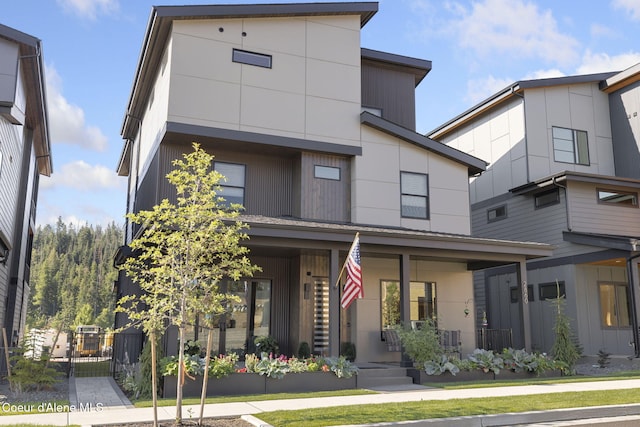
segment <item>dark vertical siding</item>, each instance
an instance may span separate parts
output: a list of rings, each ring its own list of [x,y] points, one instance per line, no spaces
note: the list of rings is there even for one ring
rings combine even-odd
[[[290,315],[290,288],[292,281],[292,261],[288,258],[281,258],[257,256],[251,256],[251,261],[261,267],[262,271],[255,274],[256,278],[270,279],[272,284],[271,307],[271,334],[279,343],[281,353],[290,355],[292,351],[289,341]]]
[[[415,78],[413,74],[385,68],[381,66],[364,60],[361,67],[362,83],[362,105],[366,107],[373,107],[382,109],[382,117],[404,127],[415,130]]]
[[[241,153],[232,151],[216,150],[207,150],[214,156],[214,161],[244,164],[246,168],[245,209],[247,214],[275,216],[292,216],[292,202],[293,158],[272,156],[253,153]],[[163,144],[160,149],[161,154],[156,175],[159,179],[157,200],[167,197],[171,200],[175,200],[175,192],[173,188],[164,177],[173,167],[171,163],[174,159],[182,157],[184,153],[191,152],[191,148],[183,145]],[[152,174],[155,158],[147,175]]]
[[[316,153],[303,153],[301,160],[301,218],[343,222],[350,222],[350,207],[351,203],[350,184],[351,177],[350,170],[350,159]],[[318,178],[314,177],[314,165],[338,167],[340,171],[340,181]]]

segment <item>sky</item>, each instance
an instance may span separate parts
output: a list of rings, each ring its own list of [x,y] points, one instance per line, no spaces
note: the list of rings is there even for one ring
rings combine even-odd
[[[433,61],[432,69],[416,90],[416,120],[418,133],[426,133],[515,81],[521,80],[624,70],[640,61],[640,0],[588,0],[583,2],[543,0],[380,0],[378,12],[361,31],[361,47]],[[37,217],[37,225],[54,224],[60,218],[67,223],[96,225],[124,224],[127,179],[116,175],[116,168],[124,142],[120,132],[152,5],[267,3],[271,1],[123,0],[21,0],[1,9],[0,23],[39,38],[42,42],[46,74],[48,113],[53,156],[53,175],[41,178]],[[278,4],[307,1],[272,0]]]

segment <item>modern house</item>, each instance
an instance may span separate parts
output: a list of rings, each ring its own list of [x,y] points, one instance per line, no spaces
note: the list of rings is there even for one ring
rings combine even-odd
[[[596,355],[601,349],[613,354],[637,356],[639,299],[640,215],[638,196],[640,189],[640,123],[638,116],[640,105],[640,64],[622,72],[518,81],[429,133],[429,137],[489,162],[486,173],[471,179],[472,233],[475,237],[541,241],[554,246],[553,256],[529,261],[527,266],[530,318],[522,324],[519,306],[521,295],[513,267],[499,267],[476,274],[475,299],[488,313],[489,328],[513,328],[515,343],[523,343],[523,329],[530,326],[534,349],[547,352],[553,344],[554,307],[546,301],[560,293],[566,296],[566,312],[573,320],[573,327],[586,355]]]
[[[37,38],[0,24],[0,302],[0,319],[11,344],[16,344],[24,331],[29,294],[31,251],[34,232],[39,175],[51,176],[52,164],[46,103],[45,77],[41,41]]]
[[[472,272],[490,266],[513,265],[525,281],[527,259],[550,256],[553,248],[546,244],[471,237],[468,179],[485,171],[485,161],[415,133],[415,89],[431,69],[430,61],[361,48],[360,31],[379,10],[376,2],[345,2],[247,5],[161,6],[152,9],[122,128],[124,145],[117,171],[129,180],[128,213],[151,208],[165,198],[175,197],[165,178],[173,160],[191,151],[195,141],[215,156],[214,168],[226,175],[223,196],[246,207],[242,218],[249,226],[251,261],[263,268],[257,277],[225,285],[242,299],[216,332],[215,352],[245,351],[255,336],[272,335],[284,354],[295,354],[300,343],[307,342],[315,354],[337,355],[343,342],[355,343],[358,362],[401,361],[400,351],[389,351],[381,333],[389,323],[437,317],[439,329],[460,330],[463,351],[469,352],[476,347]],[[340,286],[334,286],[356,232],[360,233],[364,296],[345,310],[340,309]],[[118,296],[139,292],[122,273],[117,284]],[[138,227],[127,223],[125,244],[135,237]],[[167,339],[166,352],[175,351],[175,340]],[[127,254],[126,245],[116,256],[116,264]],[[116,327],[127,322],[118,314]],[[195,324],[192,337],[202,333]]]

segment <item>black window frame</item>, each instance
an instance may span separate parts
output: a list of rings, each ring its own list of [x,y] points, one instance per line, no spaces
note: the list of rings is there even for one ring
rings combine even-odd
[[[577,165],[590,166],[590,161],[588,132],[587,131],[557,126],[552,126],[552,139],[554,155],[554,161],[560,163],[575,164]],[[570,151],[558,149],[557,146],[556,141],[570,141],[567,139],[554,136],[554,129],[558,129],[562,130],[571,131],[572,138],[571,141],[572,147],[573,161],[558,160],[555,153],[559,152],[567,153]],[[584,140],[586,143],[586,152],[582,153],[579,135],[584,135]],[[586,162],[583,163],[581,154],[586,154]]]
[[[336,166],[323,165],[315,164],[314,167],[314,178],[319,179],[321,179],[333,181],[341,181],[342,176],[341,172],[341,168]],[[318,169],[335,170],[337,170],[338,176],[337,178],[333,178],[326,176],[319,176],[318,173]]]
[[[232,62],[249,65],[270,69],[272,68],[272,55],[265,54],[246,50],[233,48],[232,53]],[[261,59],[266,62],[258,61]]]
[[[596,195],[598,203],[603,205],[616,206],[630,208],[638,208],[638,192],[616,190],[612,189],[604,188],[596,188]],[[621,196],[632,196],[632,203],[624,203],[619,201],[607,200],[602,198],[600,194],[601,192],[605,192],[613,194],[617,194]]]
[[[555,188],[534,194],[534,205],[535,209],[539,209],[555,205],[560,203],[560,195],[559,188],[555,186]],[[538,201],[541,197],[546,196],[551,194],[555,194],[556,196],[554,200],[545,202],[539,204]]]
[[[242,201],[240,204],[246,209],[245,201],[246,202],[247,168],[246,164],[233,162],[221,161],[214,161],[213,166],[213,170],[221,172],[215,167],[220,164],[235,166],[241,166],[243,169],[243,186],[233,185],[229,185],[226,180],[221,180],[218,184],[222,189],[226,188],[235,189],[242,189]],[[225,198],[226,203],[229,205],[234,202],[231,202]],[[219,197],[225,197],[221,194],[218,194]],[[229,178],[225,176],[225,178]]]
[[[429,175],[425,173],[414,172],[406,171],[400,171],[400,212],[402,218],[421,219],[429,220],[430,218],[429,186]],[[408,175],[420,176],[425,178],[425,187],[426,193],[425,195],[406,192],[403,189],[403,176]],[[405,196],[423,198],[425,201],[425,215],[423,216],[411,215],[405,214],[404,209],[403,210],[404,205],[403,200]]]
[[[505,204],[491,208],[487,210],[487,222],[490,223],[500,221],[506,219],[508,216],[507,206],[508,205]],[[492,219],[491,212],[495,212],[495,215]],[[499,215],[500,211],[504,212],[503,213]]]
[[[544,301],[550,299],[555,299],[558,297],[558,293],[557,289],[559,286],[560,298],[566,298],[566,289],[564,281],[558,281],[557,283],[555,282],[540,283],[538,286],[539,301]],[[551,289],[551,291],[548,290]]]

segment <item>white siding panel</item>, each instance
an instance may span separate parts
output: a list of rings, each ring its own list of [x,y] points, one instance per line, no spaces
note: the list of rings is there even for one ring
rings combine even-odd
[[[598,233],[625,236],[635,236],[640,235],[640,209],[638,208],[598,203],[596,190],[597,186],[593,184],[569,182],[569,201],[572,230],[578,232]],[[621,187],[599,186],[603,188],[624,191],[632,191],[637,193],[638,190]]]

